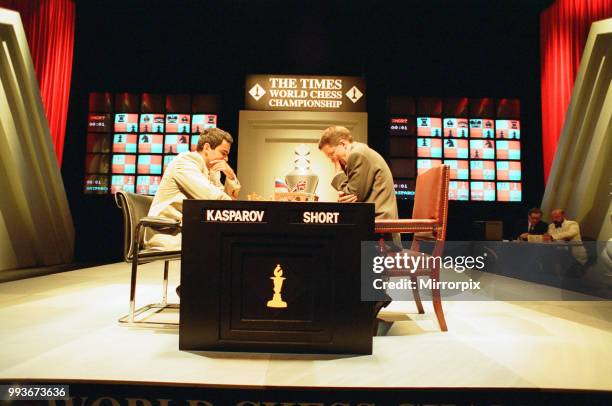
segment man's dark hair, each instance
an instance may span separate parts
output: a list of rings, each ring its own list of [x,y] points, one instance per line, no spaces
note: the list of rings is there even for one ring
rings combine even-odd
[[[528,215],[531,216],[533,214],[540,214],[541,217],[543,214],[542,210],[539,208],[533,208],[529,210]]]
[[[217,146],[221,145],[224,140],[231,144],[233,143],[233,139],[231,135],[227,132],[218,128],[207,128],[202,131],[199,137],[197,147],[197,151],[202,151],[205,143],[208,143],[212,149],[216,148]]]

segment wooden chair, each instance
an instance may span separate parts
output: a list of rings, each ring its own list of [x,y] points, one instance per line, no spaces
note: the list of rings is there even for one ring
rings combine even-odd
[[[158,312],[168,308],[179,309],[179,304],[168,303],[167,298],[169,260],[177,260],[181,258],[181,251],[161,251],[144,249],[144,232],[146,227],[171,232],[180,230],[181,226],[179,221],[157,216],[147,216],[153,197],[121,191],[115,193],[115,199],[118,206],[122,210],[124,222],[124,257],[125,261],[132,264],[130,291],[129,313],[118,321],[124,325],[163,328],[167,327],[176,328],[177,323],[157,322],[135,319],[140,315],[151,310]],[[136,290],[138,265],[155,261],[164,259],[164,270],[162,286],[162,299],[160,303],[154,303],[135,309]]]
[[[413,233],[413,239],[410,249],[401,251],[410,255],[421,255],[421,241],[433,241],[434,247],[431,256],[441,256],[444,250],[444,245],[446,237],[448,210],[448,194],[450,169],[447,164],[431,168],[417,177],[413,211],[411,219],[401,219],[391,220],[383,219],[375,221],[375,229],[377,233],[385,234],[392,233]],[[434,266],[430,268],[417,269],[413,274],[408,270],[391,269],[388,274],[389,277],[409,277],[413,284],[417,286],[413,292],[418,311],[421,315],[424,311],[418,290],[417,277],[422,276],[428,276],[434,281],[440,281],[440,269],[437,265],[439,261],[434,261]],[[440,291],[434,282],[432,289],[432,301],[439,325],[442,331],[448,331],[442,307]],[[391,253],[381,241],[381,250],[390,255],[396,255],[396,251]]]

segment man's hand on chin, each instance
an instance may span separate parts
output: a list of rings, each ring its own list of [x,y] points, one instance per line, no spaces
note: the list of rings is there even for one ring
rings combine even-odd
[[[211,163],[210,170],[215,171],[223,172],[228,179],[232,180],[236,179],[236,176],[233,170],[225,160],[214,160],[216,161],[211,161]]]

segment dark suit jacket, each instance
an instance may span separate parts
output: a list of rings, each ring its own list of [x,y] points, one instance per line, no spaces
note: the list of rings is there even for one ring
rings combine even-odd
[[[519,223],[518,222],[515,228],[515,235],[517,240],[522,233],[529,233],[535,235],[542,235],[548,232],[548,226],[549,226],[547,222],[541,221],[534,226],[530,233],[528,226],[527,221],[523,221]]]

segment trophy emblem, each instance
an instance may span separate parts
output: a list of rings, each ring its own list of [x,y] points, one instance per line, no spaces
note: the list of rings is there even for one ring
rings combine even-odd
[[[319,178],[310,168],[310,151],[304,144],[300,144],[294,151],[294,170],[290,172],[286,175],[285,180],[290,192],[300,192],[314,195],[317,187]]]
[[[274,308],[287,308],[287,303],[282,300],[281,292],[283,283],[286,278],[281,275],[283,275],[283,271],[280,265],[278,263],[273,272],[273,276],[269,278],[273,280],[273,298],[267,302],[267,307]]]

